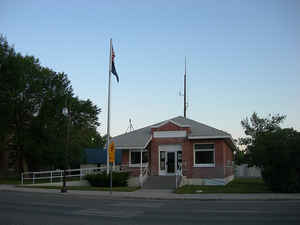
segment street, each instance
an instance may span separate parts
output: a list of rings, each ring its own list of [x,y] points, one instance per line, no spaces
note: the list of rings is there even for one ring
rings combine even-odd
[[[121,224],[136,225],[144,224],[163,225],[170,224],[174,225],[195,224],[219,224],[217,225],[232,224],[300,224],[300,201],[293,200],[267,201],[257,201],[253,200],[245,201],[210,201],[188,200],[154,200],[132,199],[123,199],[77,195],[63,194],[35,193],[7,191],[0,191],[0,225],[7,225],[92,225],[101,224],[108,225],[112,224],[117,225]]]

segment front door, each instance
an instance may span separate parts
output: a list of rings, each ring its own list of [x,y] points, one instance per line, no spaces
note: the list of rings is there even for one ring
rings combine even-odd
[[[159,175],[175,175],[175,167],[177,159],[176,158],[176,152],[160,151],[160,155],[159,155],[160,160],[159,165]]]
[[[178,163],[181,163],[182,149],[181,145],[160,145],[159,148],[158,161],[158,165],[159,175],[175,175],[178,165]]]
[[[175,175],[177,170],[178,164],[179,163],[181,163],[182,148],[181,145],[159,145],[158,148],[158,167],[159,175],[162,176],[166,176]]]
[[[170,174],[174,174],[175,172],[175,152],[167,152],[167,173]]]

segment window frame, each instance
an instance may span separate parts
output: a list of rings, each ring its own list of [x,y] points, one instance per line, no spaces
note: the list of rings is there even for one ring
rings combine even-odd
[[[193,167],[215,167],[215,143],[194,143],[193,146]],[[209,152],[207,151],[212,152],[213,152],[213,163],[197,163],[196,165],[196,152]],[[213,146],[213,148],[209,149],[195,149],[195,146],[198,145],[206,145],[208,144],[212,144]]]
[[[147,150],[145,149],[140,150],[142,149],[130,149],[129,152],[129,167],[140,167],[141,163],[131,163],[131,152],[136,152],[140,153],[147,152]],[[149,158],[149,154],[148,157],[148,161],[144,163],[142,163],[142,167],[144,167],[148,166]]]

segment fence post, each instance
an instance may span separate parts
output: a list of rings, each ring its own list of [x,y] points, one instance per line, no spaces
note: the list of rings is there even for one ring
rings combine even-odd
[[[52,170],[50,173],[50,181],[52,184]]]
[[[33,171],[33,184],[35,184],[35,173]]]
[[[176,177],[175,181],[176,183],[175,186],[177,190],[178,177],[178,173],[177,170],[175,176]]]
[[[23,173],[21,173],[21,183],[23,186],[24,182]]]
[[[60,180],[62,183],[62,169],[60,172]]]
[[[81,182],[82,171],[80,168],[80,180]]]

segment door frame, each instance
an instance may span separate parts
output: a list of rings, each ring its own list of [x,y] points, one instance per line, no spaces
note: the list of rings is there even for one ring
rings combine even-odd
[[[180,145],[159,145],[158,148],[158,175],[161,176],[174,176],[176,174],[177,170],[177,153],[178,151],[182,151],[182,146]],[[175,167],[174,170],[176,172],[172,173],[168,173],[167,170],[167,153],[169,152],[174,152],[174,161],[175,159],[174,166]],[[163,152],[161,151],[165,152],[165,170],[163,171],[160,170],[160,152]]]

